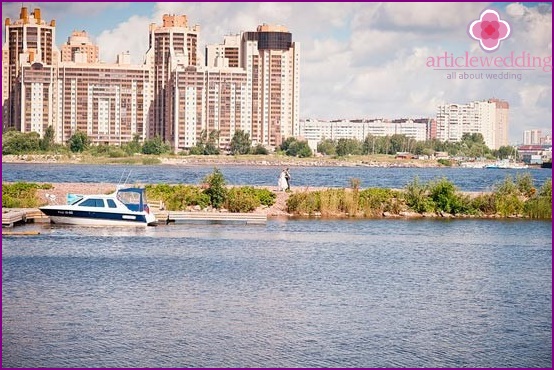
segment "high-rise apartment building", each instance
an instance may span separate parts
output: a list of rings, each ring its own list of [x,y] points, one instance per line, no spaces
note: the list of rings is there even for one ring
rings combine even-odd
[[[496,149],[508,144],[507,135],[509,106],[507,102],[496,99],[490,99],[482,101],[474,101],[467,104],[445,104],[438,106],[436,119],[437,129],[437,139],[444,141],[456,142],[461,141],[463,134],[481,133],[487,146],[492,149]]]
[[[540,130],[525,130],[524,133],[524,137],[523,144],[526,145],[538,145],[543,143],[541,143],[542,135],[542,131]]]
[[[81,31],[73,31],[66,44],[62,45],[61,50],[61,61],[64,62],[87,63],[97,63],[99,56],[99,50],[98,46],[93,44],[89,38],[85,30]]]
[[[13,23],[6,19],[7,39],[3,47],[3,104],[4,128],[14,127],[23,132],[35,131],[42,135],[48,126],[54,127],[56,142],[65,142],[78,130],[85,132],[96,143],[117,144],[129,141],[137,134],[143,139],[159,136],[177,151],[195,146],[202,135],[216,132],[220,147],[226,147],[238,129],[249,132],[254,143],[269,146],[279,145],[283,139],[298,133],[299,97],[299,45],[292,41],[292,35],[284,27],[263,25],[254,32],[244,32],[239,35],[225,37],[223,45],[207,46],[206,59],[202,60],[198,51],[199,25],[190,26],[186,15],[163,15],[162,25],[150,24],[149,48],[143,65],[131,65],[129,54],[121,53],[116,64],[98,62],[99,48],[93,44],[85,31],[74,31],[58,53],[54,43],[55,21],[48,25],[42,20],[38,9],[29,15],[26,8],[22,8],[20,19]]]
[[[170,120],[173,104],[172,96],[174,91],[170,89],[172,73],[180,66],[189,67],[197,67],[199,62],[198,53],[198,40],[199,26],[189,27],[187,15],[167,15],[163,16],[161,27],[155,24],[150,25],[149,49],[146,56],[147,64],[150,70],[150,82],[154,99],[153,104],[153,113],[149,120],[149,137],[159,136],[166,141],[173,141],[174,131]]]
[[[55,36],[55,20],[48,23],[42,18],[40,9],[35,9],[30,14],[27,7],[21,7],[20,18],[12,23],[9,17],[5,19],[6,41],[2,49],[2,116],[3,130],[10,127],[25,131],[29,129],[42,133],[42,127],[39,123],[51,115],[49,109],[53,103],[39,96],[48,97],[51,83],[59,58],[59,52],[54,44]],[[24,95],[18,80],[25,76],[23,72],[25,66],[33,67],[32,71],[40,71],[40,73],[34,73],[37,77],[31,95]],[[33,96],[38,98],[32,102],[32,111],[22,112],[25,101],[25,96],[29,98]]]
[[[225,36],[223,44],[215,45],[207,45],[206,50],[206,65],[211,68],[239,68],[245,71],[246,78],[245,111],[240,129],[244,130],[249,133],[254,142],[271,146],[279,145],[285,138],[298,135],[299,131],[299,57],[300,51],[299,44],[292,41],[292,35],[285,27],[264,24],[257,27],[256,31],[242,33],[238,35]]]

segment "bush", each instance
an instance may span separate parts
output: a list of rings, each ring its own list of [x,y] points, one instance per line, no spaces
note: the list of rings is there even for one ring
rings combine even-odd
[[[495,206],[497,213],[505,217],[520,215],[523,213],[524,203],[522,195],[517,184],[513,182],[511,176],[507,176],[503,182],[496,186],[494,193],[495,199]]]
[[[552,219],[552,180],[548,179],[543,185],[536,196],[526,202],[524,206],[524,213],[527,217],[541,219]]]
[[[398,193],[390,189],[376,188],[369,188],[361,191],[359,194],[359,209],[362,210],[365,217],[376,217],[381,216],[385,212],[391,212],[397,214],[400,212],[398,198]]]
[[[189,206],[194,206],[198,205],[199,207],[204,208],[210,204],[210,200],[208,196],[202,192],[200,188],[196,186],[186,185],[177,185],[160,184],[156,185],[148,185],[145,187],[148,199],[153,200],[159,200],[163,201],[167,210],[184,210]]]
[[[270,207],[271,206],[275,203],[276,199],[276,194],[273,192],[267,189],[261,189],[251,188],[255,195],[259,200],[261,204],[262,205]]]
[[[204,178],[204,182],[209,187],[203,191],[208,196],[210,200],[210,204],[215,208],[220,208],[223,204],[226,198],[227,193],[227,189],[225,187],[225,180],[223,175],[219,169],[214,168],[214,172],[208,175]]]
[[[457,190],[453,183],[445,178],[431,183],[429,189],[429,196],[435,206],[435,211],[440,211],[453,214],[464,213],[469,209],[469,200],[458,194]]]
[[[297,193],[291,194],[287,200],[287,211],[290,213],[295,213],[311,215],[320,210],[320,192],[316,191],[317,192],[307,192]]]
[[[250,212],[255,210],[261,204],[259,199],[251,189],[247,187],[243,187],[241,188],[231,188],[227,193],[227,197],[225,203],[225,207],[231,212]]]
[[[39,206],[39,200],[36,193],[38,189],[52,189],[52,184],[44,184],[40,185],[35,183],[18,182],[11,184],[2,184],[2,208],[34,208]]]
[[[434,204],[431,199],[427,196],[428,189],[428,185],[420,183],[419,179],[420,178],[416,176],[412,182],[407,184],[403,195],[407,206],[416,212],[421,213],[434,211]]]

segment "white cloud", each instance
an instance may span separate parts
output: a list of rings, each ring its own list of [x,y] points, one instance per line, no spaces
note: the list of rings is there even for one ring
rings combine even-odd
[[[96,39],[97,44],[100,45],[100,60],[109,63],[114,63],[117,55],[124,52],[129,52],[135,64],[142,63],[148,47],[148,28],[143,26],[148,25],[148,19],[143,17],[135,16],[131,16],[128,20],[118,25],[116,29],[103,31]]]

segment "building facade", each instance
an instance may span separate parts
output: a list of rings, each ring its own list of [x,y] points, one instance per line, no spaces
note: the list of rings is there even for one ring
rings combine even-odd
[[[480,101],[474,101],[467,104],[444,104],[437,107],[437,114],[436,118],[437,130],[437,139],[450,142],[459,142],[464,134],[482,133],[486,146],[492,149],[497,149],[508,144],[508,125],[509,105],[507,102],[496,99],[491,99]]]
[[[12,127],[18,130],[27,131],[34,127],[40,135],[43,129],[39,122],[52,117],[52,104],[48,93],[51,89],[52,79],[59,61],[59,51],[54,44],[55,36],[55,20],[48,23],[42,18],[40,9],[35,9],[30,13],[27,7],[21,7],[20,18],[12,22],[9,17],[5,19],[6,41],[2,48],[2,124],[3,130]],[[32,93],[26,95],[21,82],[25,77],[37,76],[37,80],[32,86]],[[26,103],[24,99],[33,97],[33,92],[37,96],[45,96],[33,102],[31,111],[22,111]],[[28,76],[23,72],[27,66]],[[40,69],[40,73],[33,73]],[[43,112],[40,107],[46,108]],[[31,70],[31,66],[35,67]]]
[[[61,48],[61,61],[64,62],[87,63],[97,63],[99,59],[99,50],[98,46],[93,44],[85,30],[81,31],[73,31],[65,44]]]
[[[49,125],[54,128],[56,142],[65,142],[78,130],[85,132],[94,143],[117,144],[128,142],[137,134],[142,140],[158,136],[171,145],[175,152],[195,146],[203,133],[217,132],[220,147],[226,148],[238,129],[248,132],[254,143],[270,147],[279,145],[284,138],[295,135],[298,131],[299,97],[299,46],[292,41],[292,36],[284,27],[261,26],[254,32],[244,32],[233,37],[225,37],[223,45],[208,46],[204,61],[198,50],[199,25],[190,26],[186,15],[164,15],[161,25],[151,24],[149,28],[149,47],[143,65],[132,65],[128,54],[120,54],[115,64],[109,64],[98,61],[98,47],[90,41],[85,31],[73,32],[59,52],[54,44],[55,20],[47,24],[41,18],[39,8],[29,14],[26,8],[22,8],[19,20],[12,23],[9,18],[5,21],[7,38],[3,48],[3,129],[14,128],[23,132],[37,131],[41,136]]]
[[[339,139],[355,139],[363,142],[368,135],[379,136],[406,135],[404,136],[420,141],[424,141],[431,138],[434,119],[406,119],[386,120],[380,119],[323,121],[312,119],[300,120],[299,135],[308,142],[312,148],[324,139],[338,140]]]

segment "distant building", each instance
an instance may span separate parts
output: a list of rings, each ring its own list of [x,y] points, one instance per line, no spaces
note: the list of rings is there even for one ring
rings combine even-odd
[[[524,131],[523,144],[526,145],[537,145],[544,144],[540,141],[544,141],[541,130],[526,130]]]
[[[492,149],[497,149],[508,144],[508,126],[509,104],[504,101],[496,99],[490,99],[481,101],[474,101],[467,104],[444,104],[437,107],[437,114],[436,118],[437,126],[437,138],[442,141],[459,142],[464,134],[482,133],[486,146]]]
[[[300,120],[299,136],[311,143],[316,144],[324,139],[338,140],[342,138],[363,141],[368,135],[377,136],[391,136],[396,134],[405,135],[418,141],[424,141],[430,138],[433,126],[432,119],[405,119],[387,120],[379,119],[322,121],[313,119]]]

